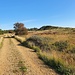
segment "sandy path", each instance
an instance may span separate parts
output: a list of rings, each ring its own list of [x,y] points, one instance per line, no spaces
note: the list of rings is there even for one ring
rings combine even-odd
[[[3,44],[3,46],[0,50],[0,75],[22,75],[22,74],[19,70],[18,64],[20,60],[21,62],[22,60],[21,55],[20,54],[15,46],[10,40],[9,38],[5,38]]]
[[[59,74],[55,73],[56,72],[51,69],[47,67],[49,66],[44,65],[44,63],[39,59],[38,58],[38,57],[35,52],[32,51],[34,50],[21,46],[20,43],[13,38],[11,39],[15,46],[16,46],[18,51],[19,51],[23,58],[25,62],[25,64],[27,67],[28,68],[27,73],[26,75],[57,75]]]
[[[26,74],[23,75],[58,75],[57,72],[56,74],[54,70],[53,72],[53,70],[49,68],[45,65],[44,64],[39,58],[38,60],[38,57],[35,52],[32,51],[34,50],[21,46],[20,43],[13,38],[9,39],[11,38],[5,38],[3,44],[3,46],[0,50],[0,75],[22,75],[22,73],[19,68],[20,68],[18,65],[20,61],[25,61],[23,62],[24,66],[28,67],[27,68],[27,70]]]

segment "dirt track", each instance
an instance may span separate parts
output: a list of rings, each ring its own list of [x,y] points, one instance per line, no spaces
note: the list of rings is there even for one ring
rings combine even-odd
[[[24,64],[27,68],[27,71],[25,75],[58,75],[58,74],[54,72],[56,71],[54,71],[48,67],[39,59],[38,58],[35,52],[32,52],[34,51],[30,49],[22,46],[21,47],[20,43],[13,38],[9,39],[11,38],[5,38],[3,43],[3,47],[0,49],[0,75],[22,75],[22,73],[19,69],[18,63],[20,62],[18,61],[24,61],[23,65]]]

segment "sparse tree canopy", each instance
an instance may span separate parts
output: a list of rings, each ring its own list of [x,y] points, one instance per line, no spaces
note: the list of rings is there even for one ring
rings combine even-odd
[[[15,34],[18,35],[25,35],[23,34],[27,35],[28,33],[27,29],[25,28],[23,23],[15,23],[14,26],[15,30]]]

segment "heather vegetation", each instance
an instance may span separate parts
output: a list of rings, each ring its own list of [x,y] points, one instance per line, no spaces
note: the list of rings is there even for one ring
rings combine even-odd
[[[46,64],[54,69],[60,74],[63,75],[74,75],[75,73],[75,45],[74,40],[75,42],[75,36],[74,38],[75,34],[75,29],[73,28],[56,28],[55,26],[55,29],[53,29],[46,31],[42,32],[42,33],[40,32],[35,35],[33,35],[30,37],[24,42],[22,44],[27,47],[34,49],[35,52],[37,52],[39,58],[43,60],[45,63]]]

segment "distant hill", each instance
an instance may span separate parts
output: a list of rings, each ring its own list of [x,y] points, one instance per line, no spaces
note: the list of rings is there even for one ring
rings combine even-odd
[[[38,29],[40,30],[45,30],[54,29],[59,28],[61,27],[51,26],[42,26],[42,27]]]
[[[51,26],[43,26],[40,28],[31,28],[27,30],[32,31],[43,30],[47,30],[52,29],[59,28],[61,27]]]
[[[48,25],[47,26],[43,26],[39,28],[31,28],[27,30],[32,31],[42,30],[46,30],[55,29],[59,29],[57,28],[62,29],[74,29],[75,31],[75,28],[65,27],[61,27]]]

